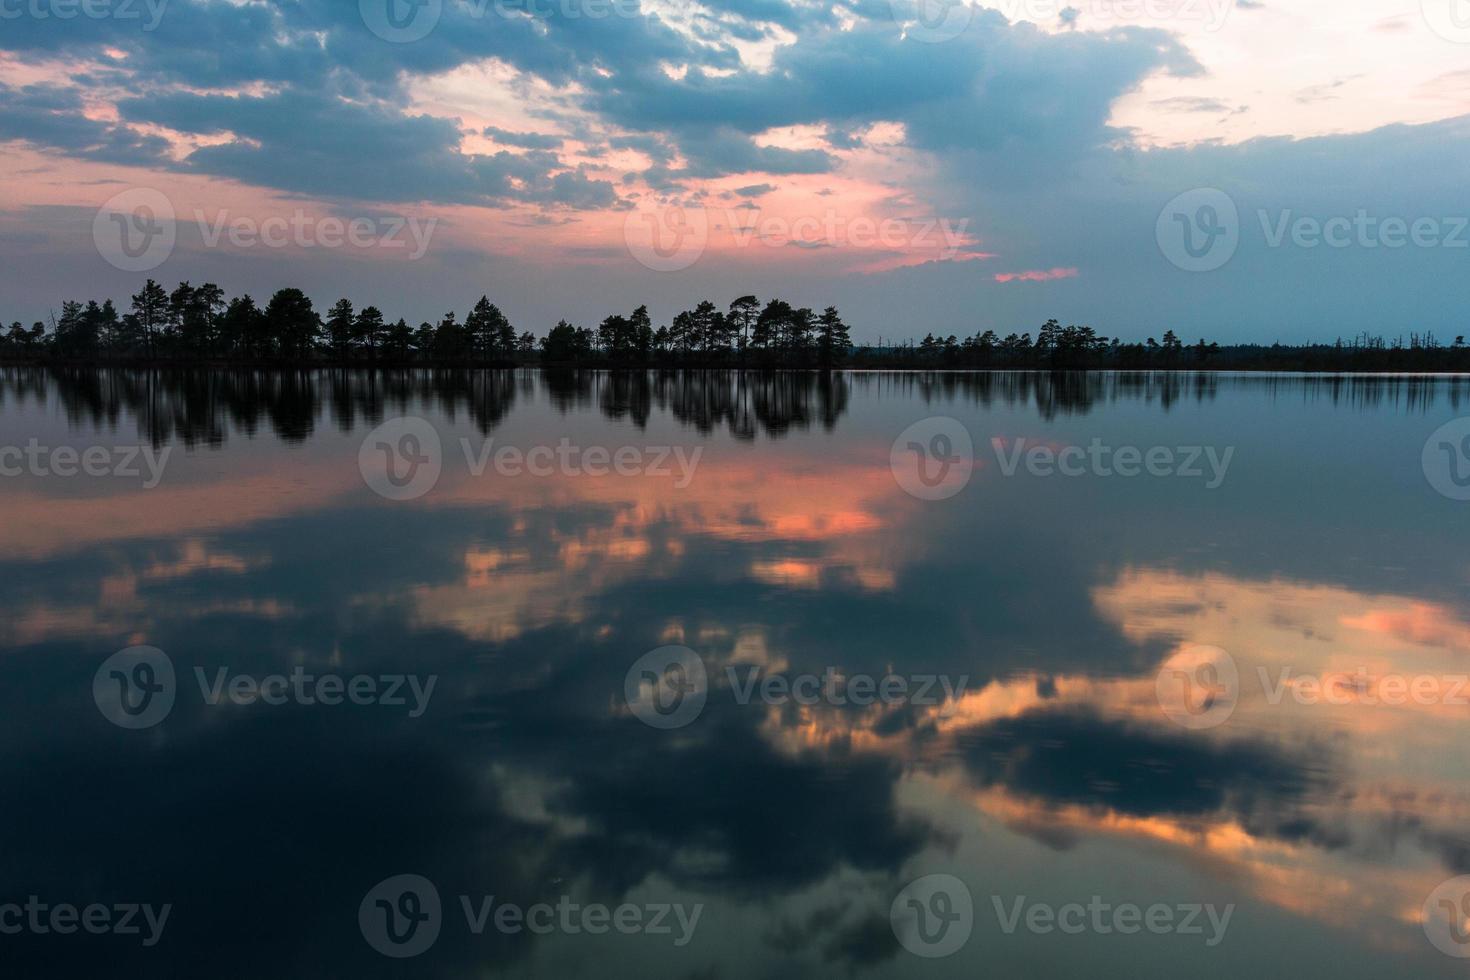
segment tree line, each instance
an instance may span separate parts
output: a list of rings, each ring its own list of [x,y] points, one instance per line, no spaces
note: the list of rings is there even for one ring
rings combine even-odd
[[[50,325],[13,323],[0,334],[0,357],[21,361],[414,365],[447,367],[515,365],[536,362],[572,366],[626,365],[1008,369],[1399,371],[1470,371],[1470,350],[1462,336],[1443,346],[1431,332],[1388,340],[1364,334],[1345,343],[1300,345],[1222,345],[1202,339],[1189,346],[1172,330],[1138,344],[1099,335],[1093,328],[1047,320],[1035,335],[982,330],[969,337],[927,335],[920,341],[855,347],[838,310],[830,306],[818,313],[782,300],[740,296],[723,309],[706,300],[655,328],[647,307],[608,316],[595,329],[560,321],[541,337],[519,329],[484,295],[461,321],[452,310],[435,323],[390,322],[376,306],[357,307],[345,297],[321,314],[301,289],[281,288],[262,308],[248,293],[228,300],[219,285],[183,282],[171,291],[150,278],[123,313],[110,301],[66,301]]]
[[[376,306],[357,307],[345,297],[321,314],[301,289],[281,288],[262,308],[247,294],[228,300],[219,285],[181,283],[172,292],[150,278],[123,313],[110,301],[66,301],[50,326],[37,322],[28,330],[16,321],[0,337],[0,354],[27,359],[81,361],[104,360],[428,364],[441,366],[506,365],[536,360],[556,364],[664,362],[710,364],[836,365],[845,360],[852,346],[848,329],[835,306],[818,313],[775,298],[763,304],[753,295],[738,297],[725,310],[706,300],[655,329],[646,306],[605,318],[595,329],[561,321],[540,338],[529,331],[519,332],[488,296],[482,296],[462,321],[454,311],[413,328],[402,317],[392,324]]]
[[[1331,372],[1344,371],[1470,371],[1470,349],[1462,335],[1443,346],[1431,331],[1391,339],[1365,334],[1330,344],[1272,345],[1246,344],[1223,345],[1203,339],[1188,345],[1170,329],[1159,340],[1151,337],[1138,344],[1098,335],[1092,327],[1061,324],[1053,318],[1041,326],[1034,340],[1029,332],[1001,337],[993,330],[984,330],[969,338],[925,336],[921,341],[854,349],[850,366],[971,369],[1136,370],[1214,370]]]

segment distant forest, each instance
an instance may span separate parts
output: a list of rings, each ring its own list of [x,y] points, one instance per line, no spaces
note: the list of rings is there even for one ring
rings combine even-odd
[[[668,325],[654,326],[646,306],[606,317],[595,329],[560,321],[543,336],[520,330],[484,295],[461,321],[452,310],[435,323],[390,322],[374,305],[358,308],[344,297],[322,314],[301,289],[281,288],[262,308],[247,294],[228,300],[219,285],[180,283],[172,292],[150,278],[122,314],[111,301],[66,301],[50,323],[35,322],[28,330],[18,320],[0,333],[0,360],[25,363],[86,363],[500,367],[536,363],[560,366],[645,366],[790,368],[1121,369],[1360,371],[1470,371],[1470,351],[1461,335],[1445,346],[1430,332],[1391,339],[1366,335],[1328,345],[1223,345],[1203,339],[1188,345],[1171,330],[1138,344],[1099,335],[1092,327],[1046,322],[1032,335],[982,330],[968,337],[926,335],[922,341],[855,347],[838,310],[830,306],[819,313],[781,300],[742,295],[723,310],[708,300],[676,315]]]

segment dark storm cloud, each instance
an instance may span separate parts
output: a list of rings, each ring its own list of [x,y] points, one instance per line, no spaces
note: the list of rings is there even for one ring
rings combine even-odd
[[[389,44],[369,32],[354,4],[307,2],[235,5],[221,0],[175,1],[151,33],[101,21],[40,24],[29,20],[0,41],[14,51],[50,50],[65,35],[74,54],[88,51],[104,65],[98,77],[78,84],[127,87],[123,114],[194,135],[234,134],[235,142],[198,149],[186,163],[192,169],[292,191],[380,198],[473,201],[484,194],[452,122],[406,113],[406,81],[494,57],[551,85],[581,84],[583,110],[630,134],[655,134],[676,146],[688,162],[681,170],[649,174],[654,181],[709,178],[740,172],[795,174],[829,172],[836,160],[827,152],[758,145],[750,137],[775,126],[833,123],[849,128],[876,121],[900,121],[918,149],[1001,149],[1039,159],[1069,146],[1096,146],[1108,133],[1105,122],[1112,99],[1154,70],[1193,71],[1190,57],[1161,31],[1122,30],[1103,35],[1052,37],[983,12],[960,38],[940,46],[902,39],[885,6],[857,5],[858,22],[850,31],[833,28],[830,13],[763,0],[725,5],[718,12],[749,21],[803,27],[796,43],[779,48],[769,73],[744,67],[729,44],[692,41],[641,9],[630,16],[588,17],[575,8],[536,18],[506,5],[445,4],[439,27],[417,43]],[[250,84],[269,85],[270,93],[237,96],[199,94],[198,90]],[[608,200],[611,186],[551,195],[586,202]],[[661,70],[664,63],[688,66],[678,79]],[[375,157],[390,161],[379,168],[360,165]]]
[[[79,158],[119,164],[158,164],[166,159],[167,142],[159,137],[141,133],[127,126],[90,119],[83,114],[83,104],[77,90],[49,85],[31,85],[17,88],[0,84],[0,139],[22,140],[39,148]]]
[[[121,100],[117,107],[126,120],[208,135],[233,134],[233,141],[201,147],[183,160],[183,168],[301,193],[385,201],[418,200],[455,203],[528,202],[583,207],[609,207],[618,200],[610,182],[591,178],[581,171],[567,170],[558,155],[540,150],[525,153],[467,154],[460,151],[462,134],[453,121],[426,115],[409,115],[379,104],[361,105],[322,95],[292,91],[265,97],[177,93]]]

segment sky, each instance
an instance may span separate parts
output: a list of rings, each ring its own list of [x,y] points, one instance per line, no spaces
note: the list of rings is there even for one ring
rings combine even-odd
[[[1431,332],[1448,343],[1470,326],[1470,0],[845,0],[835,3],[717,0],[0,0],[0,321],[46,319],[65,299],[112,298],[123,307],[145,279],[219,283],[230,295],[299,286],[323,309],[342,296],[416,323],[468,308],[487,293],[520,329],[542,334],[562,317],[586,326],[646,303],[658,324],[707,297],[722,306],[744,293],[842,309],[856,342],[1030,330],[1052,317],[1132,342],[1172,329],[1187,341],[1284,343]]]

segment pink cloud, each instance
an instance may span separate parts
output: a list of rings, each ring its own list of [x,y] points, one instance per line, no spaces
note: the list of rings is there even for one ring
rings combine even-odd
[[[1011,273],[999,273],[994,276],[995,281],[1003,283],[1015,281],[1021,281],[1038,282],[1078,277],[1079,271],[1076,267],[1057,267],[1049,270],[1033,270]]]

